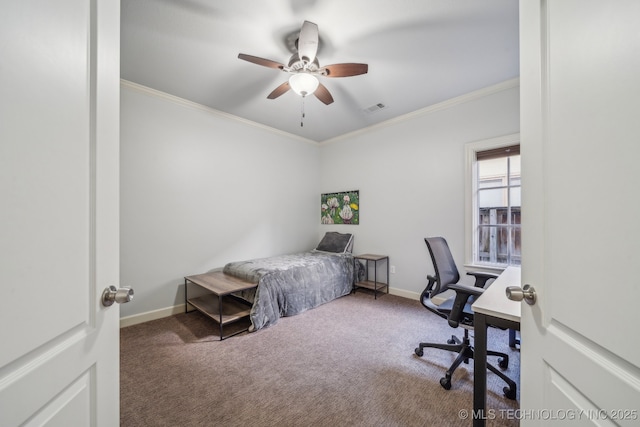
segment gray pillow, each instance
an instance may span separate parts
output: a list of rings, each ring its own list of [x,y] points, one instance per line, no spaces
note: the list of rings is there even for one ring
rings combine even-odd
[[[327,232],[321,241],[316,248],[316,250],[320,251],[336,253],[343,253],[351,251],[351,244],[353,236],[352,234],[346,234],[335,232]]]

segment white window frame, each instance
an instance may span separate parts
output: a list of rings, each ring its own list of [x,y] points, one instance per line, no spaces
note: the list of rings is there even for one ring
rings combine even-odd
[[[483,151],[520,144],[520,134],[516,133],[495,138],[471,142],[465,144],[465,268],[493,273],[499,273],[503,271],[505,267],[476,263],[474,253],[478,246],[477,241],[476,225],[477,217],[477,190],[477,168],[476,153]]]

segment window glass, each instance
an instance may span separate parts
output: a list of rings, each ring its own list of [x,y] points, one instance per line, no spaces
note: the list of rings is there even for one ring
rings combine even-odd
[[[476,235],[472,240],[477,243],[474,252],[474,263],[482,264],[509,265],[519,265],[521,261],[521,190],[520,161],[519,146],[517,150],[506,150],[502,154],[493,149],[490,156],[478,151],[475,166],[477,172],[473,185],[475,196],[475,219],[474,228]]]

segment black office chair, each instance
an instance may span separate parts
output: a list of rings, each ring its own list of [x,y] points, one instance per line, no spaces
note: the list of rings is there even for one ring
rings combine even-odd
[[[454,371],[462,363],[468,363],[474,356],[474,349],[470,342],[468,330],[473,328],[473,313],[471,305],[488,284],[489,280],[496,279],[496,275],[478,272],[470,272],[466,273],[475,277],[475,285],[471,286],[459,283],[460,276],[446,240],[441,237],[425,238],[431,257],[435,271],[435,276],[428,275],[428,285],[421,295],[421,302],[426,308],[439,316],[448,320],[449,325],[453,328],[462,327],[464,331],[464,336],[461,340],[453,334],[446,344],[442,343],[420,343],[415,350],[416,355],[422,357],[424,353],[423,349],[427,347],[440,349],[458,353],[458,356],[440,381],[441,386],[447,390],[451,389],[451,379]],[[516,383],[492,365],[487,362],[487,368],[505,381],[509,386],[502,389],[506,397],[512,399],[516,399]],[[509,358],[507,354],[488,350],[487,356],[498,356],[498,366],[503,369],[507,369]],[[448,296],[442,294],[449,289],[455,291],[455,295]]]

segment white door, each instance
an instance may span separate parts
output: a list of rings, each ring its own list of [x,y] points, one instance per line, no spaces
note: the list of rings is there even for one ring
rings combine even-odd
[[[525,0],[520,2],[521,60],[521,117],[523,202],[522,283],[532,285],[537,290],[537,305],[522,305],[522,332],[521,411],[522,425],[546,424],[550,421],[582,420],[582,425],[640,425],[640,342],[638,338],[640,287],[640,73],[640,2],[636,0]]]
[[[119,310],[117,305],[104,309],[100,303],[101,291],[109,285],[117,285],[119,278],[118,170],[119,152],[119,0],[17,0],[1,2],[0,24],[0,425],[6,427],[22,425],[73,426],[114,426],[119,424]]]

